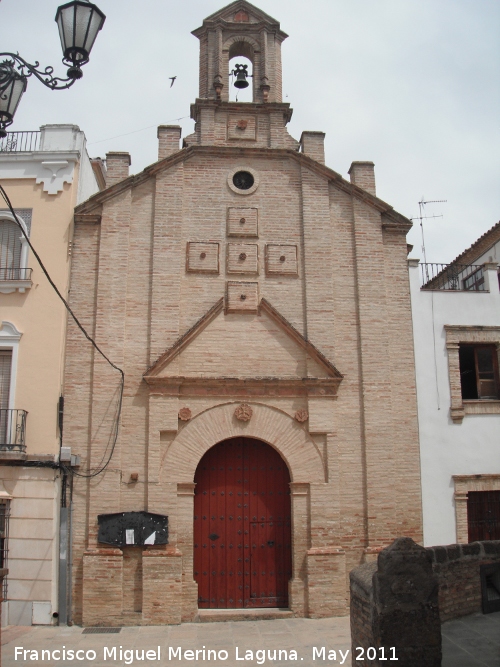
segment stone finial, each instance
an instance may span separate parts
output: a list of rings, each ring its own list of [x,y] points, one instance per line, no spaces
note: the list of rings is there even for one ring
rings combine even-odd
[[[110,152],[106,154],[106,186],[109,187],[125,179],[129,176],[129,167],[131,164],[131,158],[129,152]]]
[[[376,196],[376,190],[374,168],[374,163],[369,161],[354,161],[351,165],[349,172],[351,183],[365,190],[374,196]]]
[[[180,150],[179,144],[182,130],[179,125],[160,125],[157,130],[158,144],[158,159],[161,160]]]

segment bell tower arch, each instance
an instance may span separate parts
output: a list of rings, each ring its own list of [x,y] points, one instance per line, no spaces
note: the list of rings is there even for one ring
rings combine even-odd
[[[202,26],[192,32],[200,41],[200,77],[199,98],[229,102],[229,61],[235,56],[244,56],[253,63],[253,77],[250,83],[253,91],[253,103],[282,103],[281,44],[287,36],[280,28],[280,23],[245,0],[237,0],[205,19]]]

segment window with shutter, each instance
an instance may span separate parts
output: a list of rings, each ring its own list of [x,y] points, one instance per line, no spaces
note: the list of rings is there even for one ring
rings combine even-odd
[[[0,220],[0,280],[12,280],[19,279],[19,275],[21,267],[21,252],[22,248],[21,237],[21,232],[18,225],[14,222],[10,220]]]
[[[487,399],[499,399],[499,388],[498,367],[496,347],[493,345],[460,345],[459,350],[459,357],[462,398],[466,400]]]
[[[0,349],[0,443],[6,443],[9,415],[9,405],[11,378],[12,356],[12,350],[8,349]]]

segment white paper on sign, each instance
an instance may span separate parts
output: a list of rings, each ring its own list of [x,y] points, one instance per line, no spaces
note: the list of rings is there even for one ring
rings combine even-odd
[[[145,545],[151,545],[155,544],[155,540],[156,532],[155,530],[144,542]]]
[[[126,529],[126,543],[127,545],[132,544],[132,545],[135,544],[134,531],[133,529]]]

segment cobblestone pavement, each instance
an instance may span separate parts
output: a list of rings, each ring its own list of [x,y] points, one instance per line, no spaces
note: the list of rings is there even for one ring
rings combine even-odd
[[[442,625],[442,636],[443,656],[442,667],[500,667],[500,611],[485,615],[478,613],[465,617],[449,621]]]
[[[118,665],[186,667],[191,666],[222,667],[250,667],[258,664],[267,667],[315,666],[320,665],[351,666],[349,617],[318,619],[297,619],[185,624],[174,626],[123,627],[118,634],[82,634],[82,627],[8,627],[2,631],[2,667],[10,667],[46,665],[64,667],[81,666],[88,667],[114,667]],[[85,652],[77,654],[84,660],[69,659],[68,650]],[[66,651],[66,661],[63,654],[52,655],[53,650],[63,651],[64,646]],[[146,656],[141,660],[143,650],[152,652],[148,661]],[[186,652],[200,650],[197,658]],[[41,661],[43,649],[51,654],[45,653],[46,659]],[[179,646],[182,652],[182,658],[177,657]],[[208,656],[208,649],[217,653],[215,660],[213,652]],[[38,652],[38,656],[32,652],[24,654],[24,650]],[[95,659],[88,651],[95,651]],[[120,646],[123,652],[120,660]],[[203,646],[206,652],[203,660]],[[265,651],[264,655],[256,651]]]
[[[85,667],[114,667],[120,665],[189,667],[252,667],[259,664],[265,667],[319,666],[332,667],[340,665],[351,667],[351,655],[349,617],[318,620],[298,619],[185,624],[176,626],[125,627],[115,634],[83,634],[82,627],[7,627],[2,632],[2,667],[34,666]],[[476,614],[447,622],[442,626],[443,648],[443,667],[500,667],[500,612],[488,615]],[[78,654],[83,660],[71,659],[70,651],[84,651]],[[50,651],[50,656],[46,653],[42,661],[42,650]],[[62,653],[64,649],[68,652],[65,660]],[[59,649],[62,654],[52,654]],[[152,651],[148,658],[146,651]]]

